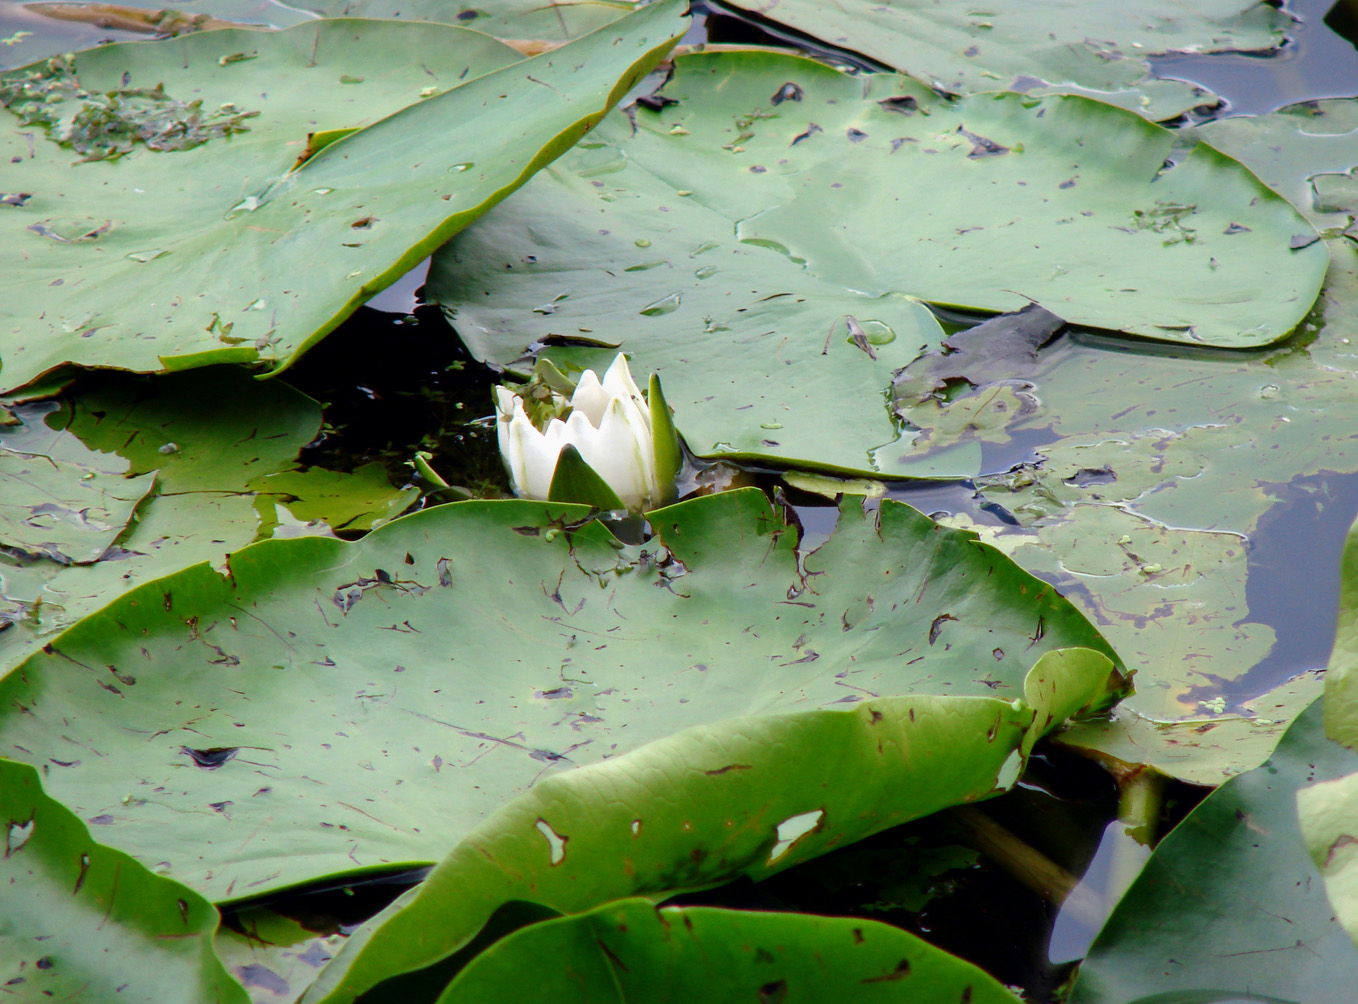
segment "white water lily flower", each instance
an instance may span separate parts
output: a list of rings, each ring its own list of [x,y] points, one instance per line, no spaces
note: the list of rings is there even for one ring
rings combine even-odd
[[[665,418],[659,445],[652,424],[653,402],[648,403],[631,376],[625,357],[619,353],[600,381],[595,371],[585,370],[569,400],[553,391],[542,405],[551,416],[541,430],[530,417],[520,394],[500,385],[494,389],[497,412],[497,437],[514,491],[524,498],[551,499],[553,480],[563,449],[570,445],[628,509],[640,510],[665,500],[671,491],[678,460],[677,439],[654,377],[651,389]],[[559,498],[555,501],[589,501],[593,499]],[[665,462],[657,465],[657,444]]]

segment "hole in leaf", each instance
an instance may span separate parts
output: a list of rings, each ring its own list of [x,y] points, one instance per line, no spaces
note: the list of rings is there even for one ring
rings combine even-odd
[[[772,865],[786,855],[793,845],[807,835],[817,830],[824,816],[824,809],[818,809],[790,817],[777,826],[777,840],[770,852],[768,864]]]
[[[210,770],[218,768],[237,755],[239,748],[231,747],[221,747],[202,749],[194,749],[181,745],[180,752],[191,757],[196,766]]]
[[[31,819],[26,823],[11,822],[7,836],[7,842],[6,857],[22,848],[32,836],[36,820]]]
[[[550,864],[554,867],[560,865],[565,859],[565,846],[569,838],[555,832],[546,820],[539,818],[534,825],[543,835],[549,844]]]

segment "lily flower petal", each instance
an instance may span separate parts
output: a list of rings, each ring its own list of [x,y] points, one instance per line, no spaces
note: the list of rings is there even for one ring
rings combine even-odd
[[[517,402],[509,430],[510,448],[510,476],[516,493],[531,498],[546,498],[550,488],[550,484],[559,450],[552,450],[547,437],[536,429],[527,415],[521,402]],[[552,420],[556,425],[561,426],[560,420]],[[552,437],[559,439],[559,434]]]
[[[650,486],[652,465],[649,461],[649,429],[639,429],[629,413],[628,403],[616,398],[610,402],[599,429],[589,426],[584,415],[574,412],[570,421],[576,425],[573,431],[580,437],[572,439],[584,460],[616,493],[628,508],[642,508],[648,503],[652,493]]]
[[[570,402],[572,409],[583,413],[594,427],[598,428],[611,399],[611,395],[600,383],[598,376],[591,370],[586,370],[581,376]]]

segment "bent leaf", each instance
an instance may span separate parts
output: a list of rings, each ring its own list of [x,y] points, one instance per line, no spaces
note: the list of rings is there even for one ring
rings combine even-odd
[[[4,886],[4,909],[0,913],[0,978],[6,996],[31,1001],[44,999],[135,1002],[154,1004],[248,1004],[248,995],[227,973],[212,949],[219,918],[213,906],[184,885],[156,874],[126,854],[95,842],[85,824],[66,808],[44,794],[34,767],[0,759],[0,886]],[[107,820],[101,815],[88,820],[101,827]]]
[[[665,999],[731,1004],[773,999],[789,1002],[966,1001],[975,1004],[1014,1004],[1018,999],[985,972],[897,928],[870,920],[690,907],[658,909],[645,900],[627,900],[580,915],[533,925],[505,938],[477,957],[438,1000],[449,1002],[560,1002],[568,1000],[640,1000],[652,998],[657,987],[665,987]],[[536,977],[526,986],[524,968],[533,967]]]
[[[1341,564],[1341,598],[1336,637],[1325,679],[1325,718],[1326,734],[1333,740],[1358,753],[1358,521],[1350,529]]]
[[[1029,666],[1049,650],[1080,645],[1112,658],[1109,647],[1069,603],[968,533],[945,530],[902,504],[886,502],[875,522],[848,501],[835,536],[799,562],[794,532],[773,515],[760,491],[749,489],[686,502],[649,515],[659,538],[642,548],[622,546],[582,508],[526,501],[470,502],[436,507],[388,523],[354,544],[321,537],[264,541],[230,555],[228,577],[201,565],[134,590],[57,638],[0,684],[0,751],[28,762],[71,762],[51,775],[52,791],[81,812],[111,814],[104,839],[171,867],[171,873],[218,899],[235,899],[325,876],[432,860],[513,795],[561,770],[609,758],[686,727],[737,716],[850,705],[881,695],[933,693],[1019,698]]]
[[[287,363],[581,136],[669,48],[671,35],[682,30],[676,0],[662,0],[564,51],[510,67],[518,53],[478,32],[420,23],[322,20],[278,32],[229,30],[191,34],[162,42],[111,45],[8,73],[1,79],[9,123],[57,121],[50,131],[5,129],[6,183],[32,196],[4,216],[10,231],[1,260],[20,291],[0,329],[0,384],[15,388],[67,363],[149,371],[231,362]],[[180,120],[190,123],[190,148],[155,150],[132,138],[124,155],[86,163],[59,135],[80,146],[85,127],[67,120],[85,92],[106,94],[130,132],[170,115],[165,136],[177,137]],[[365,126],[298,163],[310,132]]]
[[[1358,845],[1358,771],[1333,780],[1321,782],[1297,792],[1297,808],[1302,830],[1311,858],[1324,880],[1325,890],[1340,923],[1353,941],[1358,942],[1358,854],[1354,853]]]
[[[421,884],[359,931],[313,989],[310,1000],[349,1001],[387,979],[437,966],[444,979],[462,960],[457,954],[507,903],[526,902],[574,914],[611,900],[639,896],[655,900],[745,877],[757,880],[883,829],[1006,789],[1018,779],[1027,745],[1050,724],[1051,704],[949,696],[872,699],[848,711],[808,711],[731,719],[682,731],[617,758],[547,778],[470,832]],[[1073,652],[1057,701],[1095,702],[1104,691],[1110,665],[1101,655]],[[1028,676],[1029,689],[1040,692],[1043,664],[1066,653],[1049,653]]]

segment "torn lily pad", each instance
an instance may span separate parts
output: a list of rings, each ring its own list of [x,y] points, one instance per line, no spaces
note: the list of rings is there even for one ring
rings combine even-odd
[[[1087,702],[1104,703],[1121,690],[1111,649],[1069,603],[970,534],[943,529],[904,505],[886,501],[875,519],[846,502],[837,533],[799,561],[794,531],[773,513],[761,491],[745,489],[693,500],[649,514],[658,537],[644,546],[623,546],[583,507],[517,500],[440,505],[385,524],[354,543],[323,537],[263,541],[230,554],[228,577],[203,564],[139,587],[65,632],[0,682],[0,752],[35,762],[81,760],[51,776],[52,792],[82,812],[111,814],[104,840],[170,865],[172,874],[219,899],[235,899],[326,877],[433,861],[509,798],[551,775],[607,759],[688,726],[809,708],[847,709],[878,696],[908,694],[981,695],[1009,708],[1015,698],[1052,707],[1053,725]],[[1055,664],[1033,698],[1025,698],[1027,672],[1044,653],[1076,645],[1104,660],[1097,696],[1069,686],[1070,672]],[[191,751],[235,750],[212,770],[198,764]],[[183,720],[186,699],[214,710]],[[206,807],[231,800],[229,819]]]

